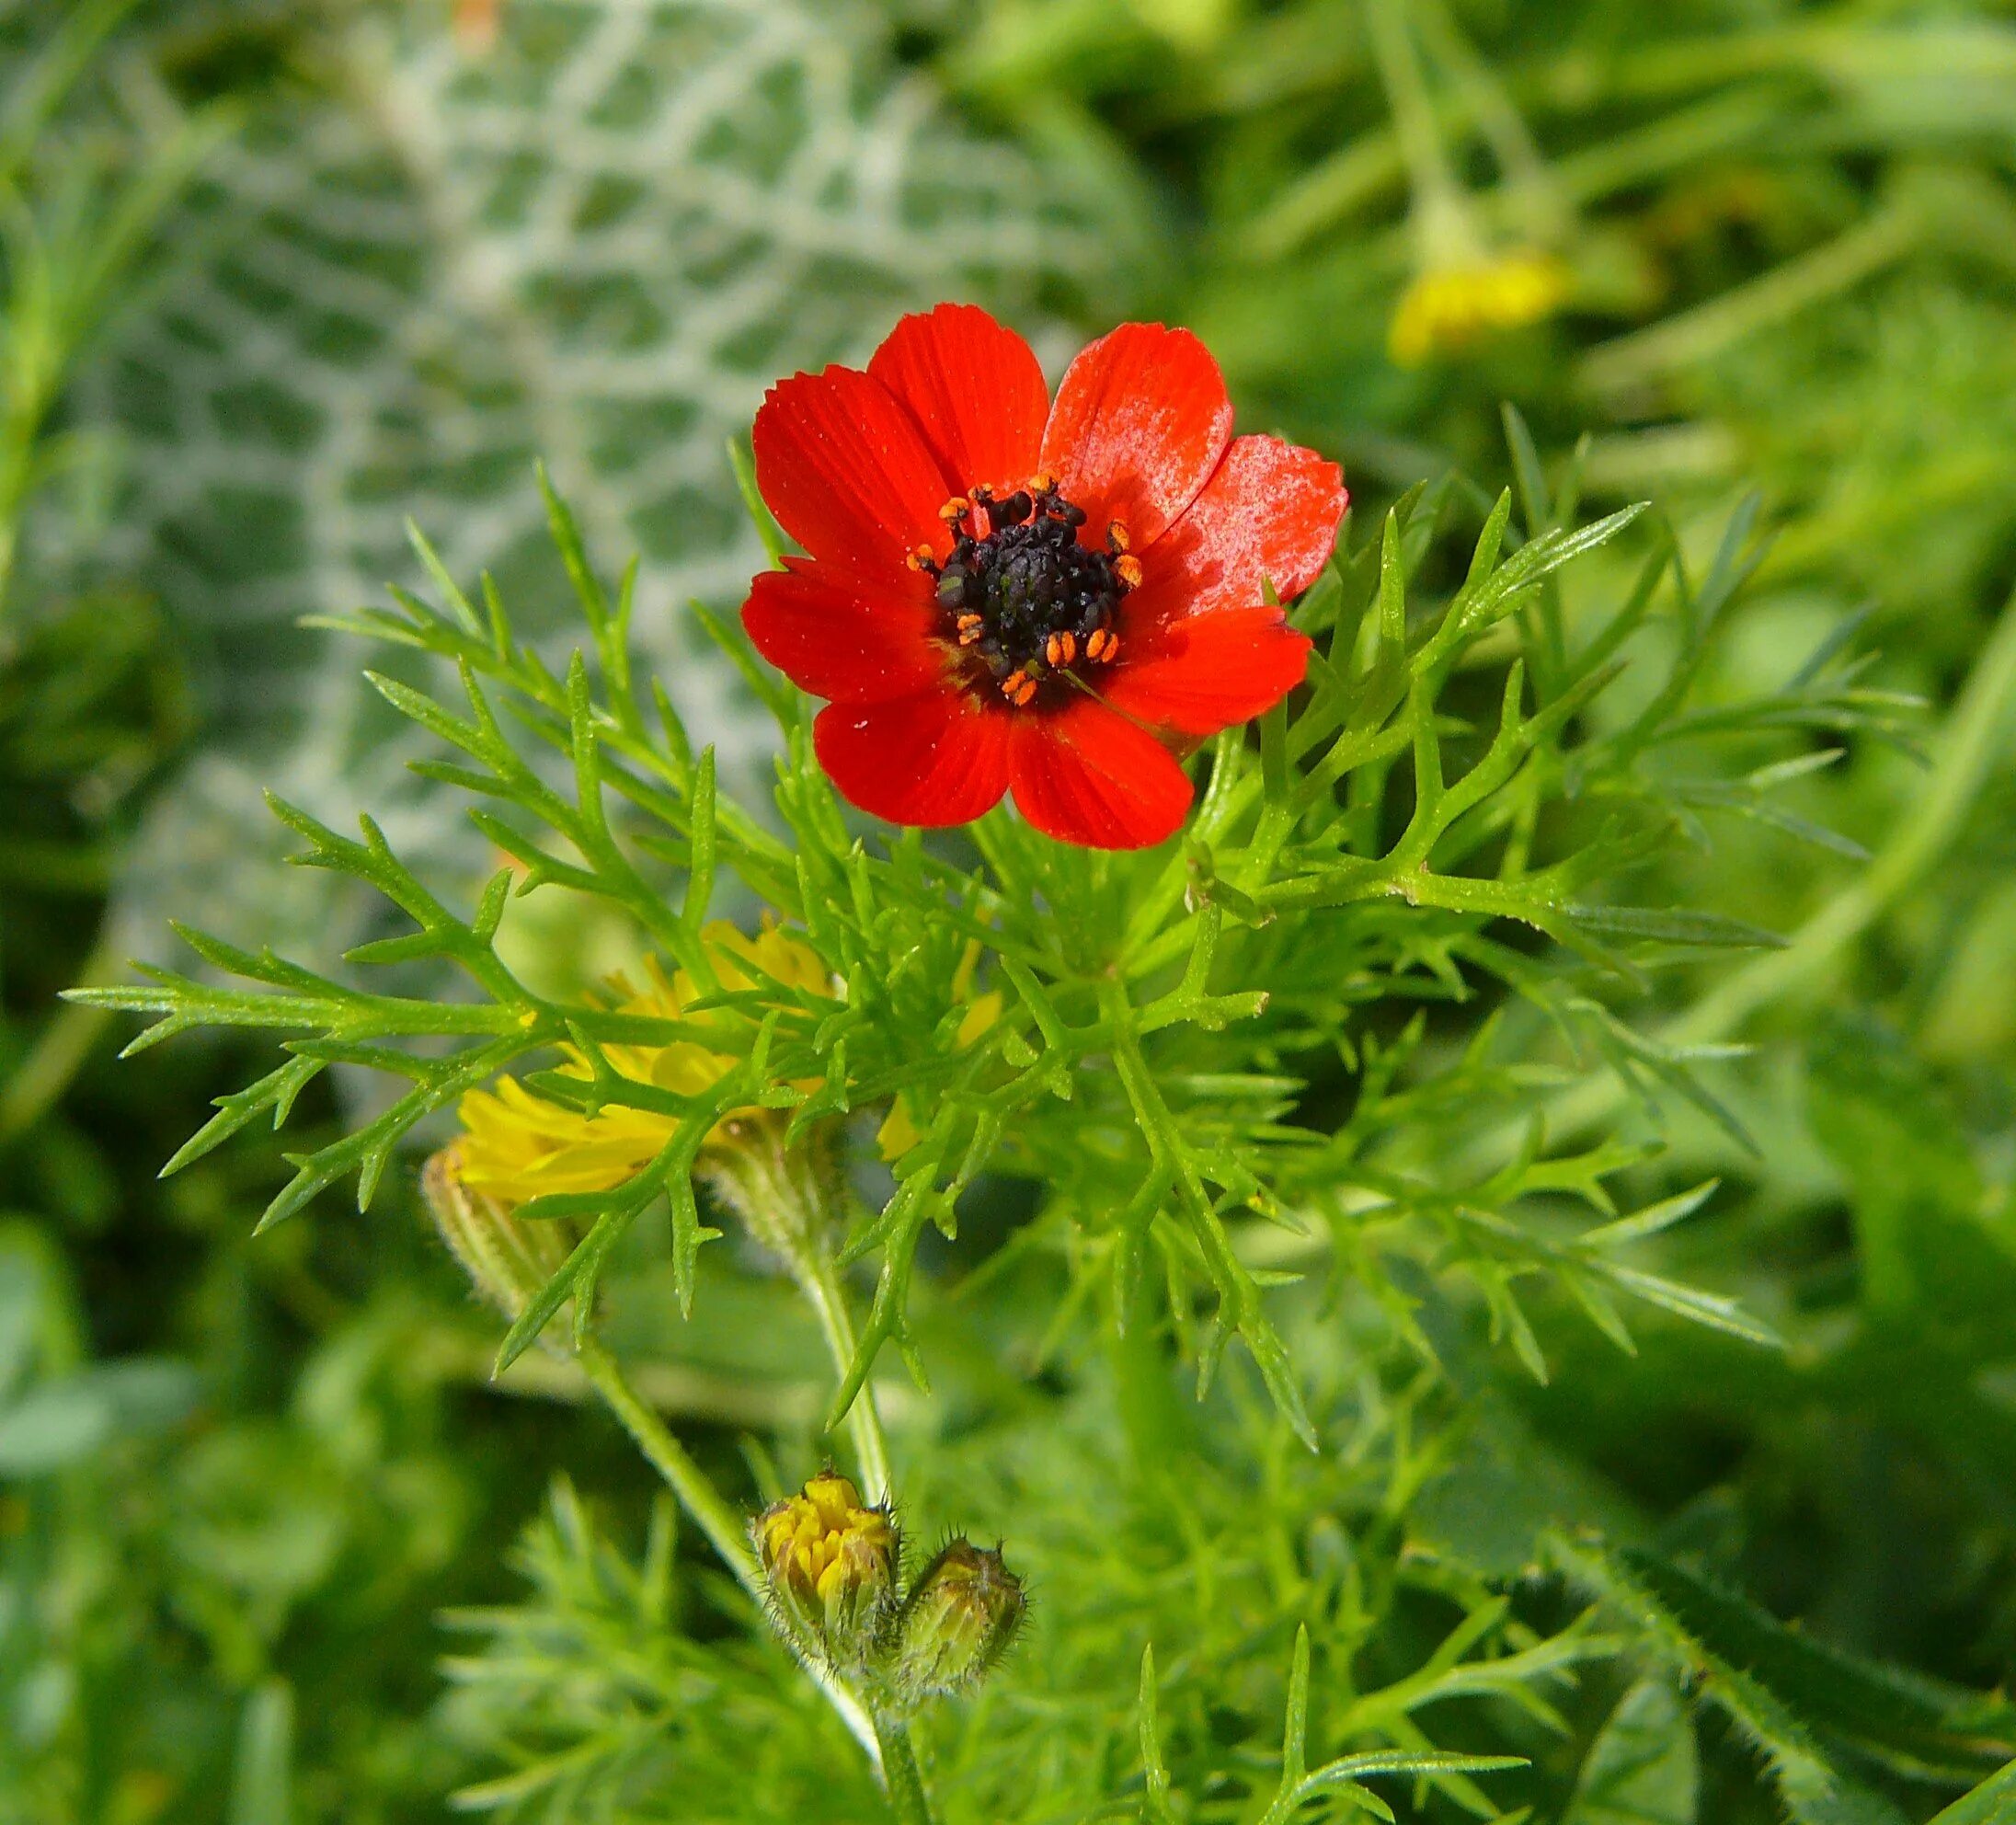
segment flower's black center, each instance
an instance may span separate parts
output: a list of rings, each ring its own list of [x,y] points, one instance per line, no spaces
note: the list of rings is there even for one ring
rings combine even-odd
[[[1018,707],[1033,700],[1046,682],[1082,663],[1104,664],[1116,657],[1119,642],[1112,626],[1120,598],[1140,579],[1139,561],[1126,555],[1126,533],[1116,522],[1103,549],[1078,542],[1086,513],[1062,497],[1046,476],[1031,487],[997,500],[985,488],[947,502],[942,512],[955,531],[954,549],[941,567],[922,548],[911,562],[936,578],[936,599],[948,617],[947,635],[984,668],[1005,697]],[[973,535],[982,512],[988,528],[985,537]]]

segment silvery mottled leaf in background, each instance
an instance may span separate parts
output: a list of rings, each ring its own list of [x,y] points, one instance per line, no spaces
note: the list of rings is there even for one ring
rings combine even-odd
[[[765,740],[682,606],[693,595],[732,603],[758,559],[723,453],[777,373],[865,354],[899,310],[948,295],[978,296],[1024,316],[1039,282],[1091,273],[1101,239],[1012,147],[977,142],[944,117],[926,81],[888,63],[875,15],[799,0],[504,0],[487,44],[489,8],[463,7],[459,33],[445,0],[333,8],[304,34],[175,229],[186,257],[91,383],[84,409],[125,436],[135,499],[104,560],[160,594],[188,636],[213,706],[212,738],[138,844],[122,905],[128,942],[157,948],[164,913],[278,945],[314,934],[319,955],[362,910],[331,911],[326,881],[273,866],[285,848],[258,801],[267,785],[345,829],[369,806],[395,842],[481,860],[457,810],[403,772],[409,735],[357,681],[385,655],[294,625],[304,613],[350,611],[417,575],[401,527],[412,513],[461,578],[492,568],[530,632],[571,641],[532,469],[544,455],[605,567],[642,552],[636,635],[701,738],[748,757]],[[243,6],[166,9],[170,50],[200,14],[212,33],[256,17]]]

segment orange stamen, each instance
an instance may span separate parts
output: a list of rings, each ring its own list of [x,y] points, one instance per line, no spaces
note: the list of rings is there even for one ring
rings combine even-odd
[[[1046,659],[1052,668],[1067,666],[1076,658],[1077,643],[1075,635],[1068,631],[1050,635],[1046,645]]]
[[[921,545],[912,549],[906,558],[906,567],[914,571],[921,571],[934,560],[931,546]]]
[[[1085,649],[1087,658],[1102,663],[1110,660],[1117,651],[1119,644],[1117,637],[1110,629],[1102,627],[1094,631],[1088,638]]]
[[[1029,488],[1032,493],[1040,495],[1050,491],[1056,486],[1056,478],[1049,471],[1039,473],[1030,479]]]
[[[1121,582],[1128,589],[1139,588],[1142,579],[1142,568],[1140,560],[1132,556],[1123,555],[1115,559],[1115,570]]]
[[[1035,679],[1025,679],[1014,694],[1011,700],[1017,707],[1024,706],[1036,695],[1037,686]]]
[[[1117,555],[1128,552],[1130,547],[1130,538],[1124,522],[1116,519],[1108,524],[1107,534],[1109,549]]]
[[[949,522],[956,522],[971,511],[971,501],[965,496],[955,496],[944,503],[939,510],[939,517]]]

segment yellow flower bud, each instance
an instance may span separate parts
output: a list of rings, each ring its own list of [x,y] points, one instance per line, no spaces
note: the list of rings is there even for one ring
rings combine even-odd
[[[774,1504],[757,1518],[751,1530],[769,1589],[785,1631],[842,1673],[858,1673],[871,1665],[885,1639],[893,1610],[899,1546],[898,1532],[886,1508],[866,1505],[855,1483],[829,1470],[808,1481],[799,1494]]]
[[[1008,1571],[999,1552],[976,1547],[964,1537],[956,1537],[920,1576],[901,1611],[889,1673],[890,1688],[911,1708],[931,1696],[955,1693],[977,1682],[997,1663],[1016,1635],[1026,1609],[1022,1582]]]

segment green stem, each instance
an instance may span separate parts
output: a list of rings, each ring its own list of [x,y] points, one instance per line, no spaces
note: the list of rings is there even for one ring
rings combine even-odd
[[[840,1277],[830,1252],[817,1241],[807,1251],[808,1258],[796,1263],[798,1283],[816,1312],[837,1374],[843,1377],[849,1372],[858,1343]],[[867,1498],[872,1503],[887,1503],[892,1497],[892,1481],[887,1442],[872,1386],[865,1383],[848,1411],[847,1421]]]
[[[906,1724],[898,1719],[877,1715],[875,1723],[892,1815],[899,1825],[934,1825],[934,1816],[923,1785]]]
[[[1527,229],[1543,238],[1556,238],[1570,225],[1569,210],[1525,120],[1483,58],[1477,54],[1445,0],[1427,0],[1414,10],[1428,47],[1456,82],[1483,135],[1490,143],[1507,192],[1528,217]]]
[[[577,1353],[582,1370],[745,1590],[761,1601],[765,1594],[762,1575],[748,1538],[746,1521],[728,1503],[657,1416],[636,1393],[613,1356],[600,1344],[590,1340]]]
[[[109,1017],[103,1010],[73,1004],[61,1007],[43,1027],[28,1056],[0,1091],[0,1149],[36,1125],[64,1095]],[[102,983],[112,971],[112,955],[102,940],[79,974],[85,983]],[[0,591],[5,588],[5,575],[0,573]]]
[[[1159,1324],[1161,1312],[1144,1271],[1130,1288],[1117,1288],[1114,1334],[1110,1343],[1117,1404],[1123,1429],[1138,1468],[1151,1476],[1163,1475],[1186,1441],[1186,1418],[1174,1381],[1173,1363]]]
[[[762,1572],[749,1541],[746,1520],[718,1492],[706,1475],[630,1384],[615,1360],[601,1344],[590,1340],[576,1352],[583,1372],[743,1588],[764,1609],[769,1605]],[[883,1765],[884,1750],[880,1728],[852,1693],[829,1672],[800,1654],[799,1661],[878,1768]],[[909,1778],[917,1780],[912,1762]]]
[[[1414,230],[1420,264],[1430,267],[1475,256],[1482,245],[1461,186],[1451,167],[1409,27],[1407,9],[1396,0],[1371,0],[1365,20],[1412,188]]]
[[[844,1289],[830,1246],[843,1222],[833,1194],[840,1168],[816,1133],[787,1148],[778,1130],[758,1127],[737,1146],[718,1150],[709,1177],[718,1195],[738,1211],[754,1237],[786,1261],[794,1280],[814,1310],[837,1374],[844,1380],[853,1365],[858,1343]],[[887,1443],[871,1387],[864,1386],[848,1410],[847,1424],[860,1478],[871,1503],[887,1502],[893,1487]]]

